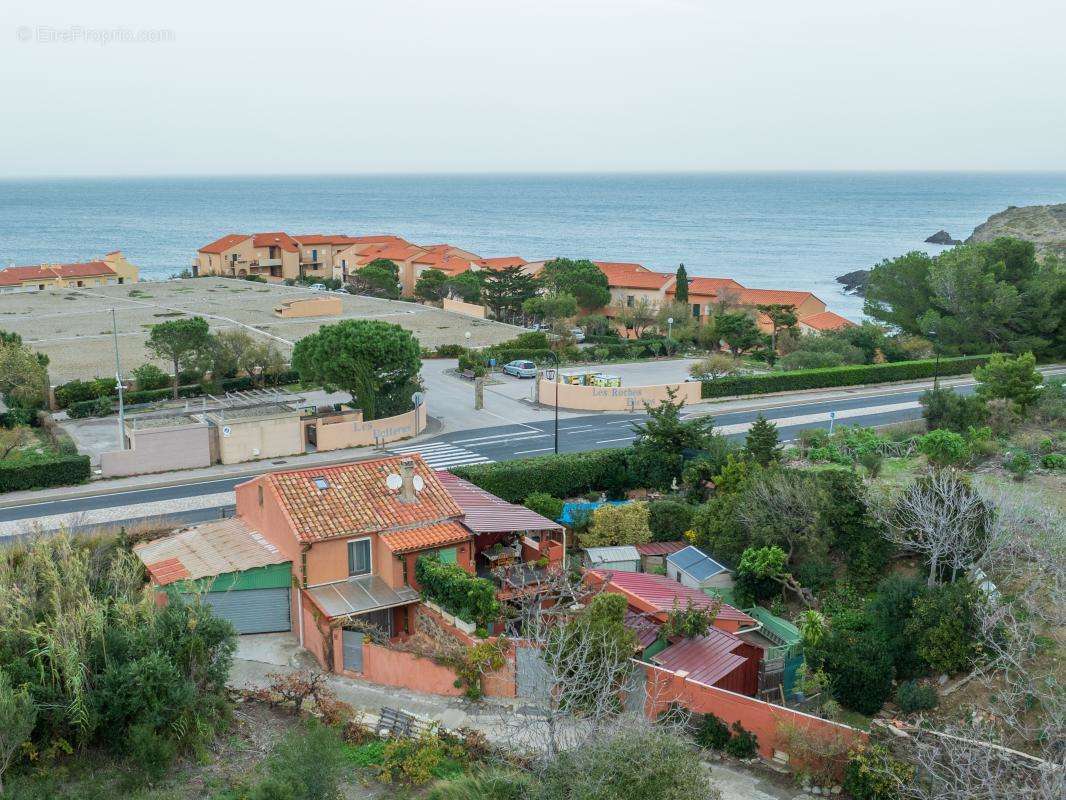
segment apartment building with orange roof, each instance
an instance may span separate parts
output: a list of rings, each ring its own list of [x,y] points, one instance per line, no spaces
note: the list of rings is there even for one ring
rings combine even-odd
[[[127,261],[121,251],[113,251],[100,259],[86,262],[43,264],[27,266],[13,266],[0,270],[0,293],[33,292],[56,288],[81,288],[134,283],[139,280],[139,269]]]

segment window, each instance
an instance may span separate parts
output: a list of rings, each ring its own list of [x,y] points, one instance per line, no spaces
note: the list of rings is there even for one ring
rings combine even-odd
[[[312,249],[311,254],[311,258],[312,262],[317,262],[318,260],[318,253],[317,249]]]
[[[312,479],[314,484],[319,490],[324,491],[330,487],[328,481],[325,477],[319,476]]]
[[[264,493],[262,485],[257,486],[258,504],[260,507],[263,506],[264,500]]]
[[[697,319],[699,319],[701,315],[700,310],[700,304],[692,304],[692,316]]]
[[[635,303],[635,297],[632,295],[626,295],[626,307],[633,307]]]
[[[372,570],[370,539],[366,538],[348,542],[348,550],[349,576],[354,576],[370,574]]]
[[[453,547],[439,550],[437,552],[438,557],[441,562],[447,564],[457,564],[457,548]]]

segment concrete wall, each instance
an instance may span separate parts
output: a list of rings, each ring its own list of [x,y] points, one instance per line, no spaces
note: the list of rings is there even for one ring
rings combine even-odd
[[[806,732],[806,738],[840,738],[856,744],[868,740],[867,734],[849,726],[829,721],[722,689],[707,686],[688,680],[685,672],[674,673],[652,665],[642,664],[646,672],[648,701],[645,706],[645,714],[653,720],[675,702],[697,713],[713,713],[729,726],[736,722],[757,735],[759,752],[767,758],[772,758],[777,750],[787,751],[780,730],[782,723],[794,725]]]
[[[668,398],[668,389],[675,390],[678,399],[690,404],[700,402],[701,386],[699,382],[686,382],[674,384],[626,387],[602,387],[561,384],[539,378],[539,403],[543,406],[554,406],[556,386],[559,391],[559,407],[567,409],[597,411],[643,411],[644,403],[655,404]]]
[[[425,430],[427,419],[427,407],[424,403],[417,409],[392,417],[363,422],[361,411],[339,412],[335,415],[321,417],[315,421],[317,447],[317,451],[324,451],[373,445],[377,441],[390,442],[412,437]]]
[[[274,315],[283,318],[294,318],[338,315],[342,313],[341,299],[331,296],[320,296],[295,299],[283,302],[274,309]]]
[[[252,417],[227,419],[220,415],[212,418],[216,423],[220,463],[229,464],[295,454],[304,452],[303,430],[296,412],[286,412],[277,416]]]
[[[459,300],[444,298],[442,302],[442,306],[445,311],[451,311],[468,316],[479,318],[486,318],[486,310],[483,305],[467,303]]]
[[[345,673],[372,682],[425,693],[446,696],[462,696],[465,689],[455,687],[456,675],[451,668],[436,663],[433,659],[405,651],[392,649],[364,641],[363,648],[363,671],[359,673],[345,671]],[[486,675],[481,683],[485,696],[504,697],[516,697],[513,663],[509,658],[509,663],[500,671]]]
[[[101,475],[106,478],[211,466],[212,461],[211,454],[211,430],[206,423],[192,421],[188,424],[170,427],[137,429],[127,428],[130,449],[101,453]]]

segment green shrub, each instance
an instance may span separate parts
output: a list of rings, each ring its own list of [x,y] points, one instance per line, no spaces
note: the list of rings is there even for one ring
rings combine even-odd
[[[548,494],[543,492],[536,492],[526,497],[523,504],[528,508],[550,520],[556,521],[563,514],[563,501]]]
[[[619,448],[553,455],[481,465],[474,465],[455,468],[452,472],[509,502],[520,503],[531,494],[539,492],[558,497],[571,497],[583,495],[591,491],[606,491],[609,496],[620,497],[625,490],[632,487],[627,467],[628,450]]]
[[[461,344],[444,344],[437,347],[435,354],[437,358],[457,358],[466,350]]]
[[[685,532],[691,529],[693,517],[695,510],[693,506],[684,502],[668,499],[663,499],[649,502],[649,524],[653,541],[677,541],[682,539]]]
[[[725,752],[737,758],[748,759],[756,757],[758,753],[757,736],[743,727],[738,720],[732,724],[732,738],[724,745]]]
[[[134,764],[147,783],[156,782],[164,776],[177,755],[177,749],[172,739],[149,723],[142,723],[128,729],[128,752],[130,764]]]
[[[99,397],[91,400],[75,402],[68,405],[66,410],[69,418],[74,419],[78,419],[92,417],[107,416],[115,412],[114,406],[110,397]]]
[[[988,410],[985,400],[978,396],[964,396],[949,388],[938,388],[925,391],[919,401],[923,408],[923,416],[929,430],[946,429],[959,433],[965,433],[969,428],[982,426],[987,418]]]
[[[905,628],[906,635],[914,642],[917,655],[936,673],[954,674],[969,669],[973,664],[978,652],[977,590],[964,581],[938,586],[915,599],[911,616]]]
[[[862,746],[850,752],[842,785],[845,792],[855,800],[899,800],[902,796],[901,787],[908,785],[914,779],[914,768],[893,758],[885,747],[878,745]]]
[[[1032,469],[1032,460],[1028,452],[1021,450],[1015,450],[1008,454],[1003,463],[1004,468],[1014,476],[1015,480],[1022,482]]]
[[[918,711],[930,710],[936,707],[938,703],[938,696],[935,688],[929,684],[911,680],[901,683],[898,687],[896,693],[896,703],[904,713],[912,713]]]
[[[820,668],[829,676],[831,689],[834,699],[846,708],[868,715],[874,714],[881,708],[892,692],[893,662],[884,639],[871,630],[861,612],[853,611],[835,616],[828,632],[817,645],[807,648],[808,659],[814,668]]]
[[[91,473],[89,457],[84,455],[70,455],[57,457],[36,462],[20,463],[0,462],[0,493],[81,483],[89,479]]]
[[[798,370],[789,372],[735,376],[724,376],[711,381],[702,382],[702,398],[720,397],[868,384],[893,381],[914,380],[933,377],[936,367],[933,359],[882,364],[858,365],[821,369]],[[939,372],[942,376],[964,374],[987,362],[989,356],[966,356],[954,358],[941,359]]]
[[[425,596],[451,613],[470,623],[484,625],[498,617],[499,606],[495,598],[495,588],[491,581],[473,576],[457,564],[445,564],[432,557],[418,557],[416,564],[416,578]]]
[[[533,780],[529,775],[495,770],[491,770],[482,773],[458,775],[435,783],[425,795],[425,800],[522,800],[534,796]]]
[[[1046,469],[1051,470],[1066,470],[1066,454],[1056,453],[1050,453],[1043,456],[1041,460],[1041,466]]]
[[[287,735],[276,744],[268,760],[268,768],[275,785],[268,797],[283,798],[291,796],[283,793],[282,786],[293,789],[292,797],[302,800],[335,800],[344,765],[342,744],[336,732],[317,721],[310,721],[304,729]]]
[[[111,396],[117,392],[114,378],[96,378],[86,381],[75,379],[55,388],[55,397],[58,407],[63,409],[74,403],[90,401],[97,398]]]
[[[703,714],[697,725],[694,737],[697,744],[704,749],[724,750],[730,739],[730,732],[728,726],[718,717],[712,713]]]
[[[157,389],[168,388],[171,383],[171,376],[156,365],[149,362],[147,362],[132,370],[131,374],[135,378],[138,390],[143,391]]]
[[[958,465],[966,461],[970,456],[969,448],[965,439],[962,435],[946,429],[936,429],[921,437],[918,442],[918,449],[934,464],[940,466]]]
[[[554,364],[554,352],[547,348],[491,348],[481,351],[485,359],[495,359],[497,368],[515,360],[529,360],[539,364],[544,363]]]

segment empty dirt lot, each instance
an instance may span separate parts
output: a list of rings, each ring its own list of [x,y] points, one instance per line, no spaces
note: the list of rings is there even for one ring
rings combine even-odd
[[[272,311],[283,300],[314,294],[306,289],[219,278],[200,278],[104,287],[0,295],[0,329],[19,333],[27,344],[50,357],[49,373],[53,383],[114,373],[111,309],[116,311],[120,357],[124,373],[150,359],[143,345],[152,325],[182,316],[204,316],[213,330],[241,327],[256,335],[274,340],[287,355],[293,342],[327,324],[344,319],[378,319],[397,324],[411,331],[425,348],[447,343],[466,343],[465,332],[471,332],[470,346],[480,347],[513,338],[520,329],[498,323],[474,319],[418,304],[343,294],[332,295],[341,298],[342,316],[280,319]]]

